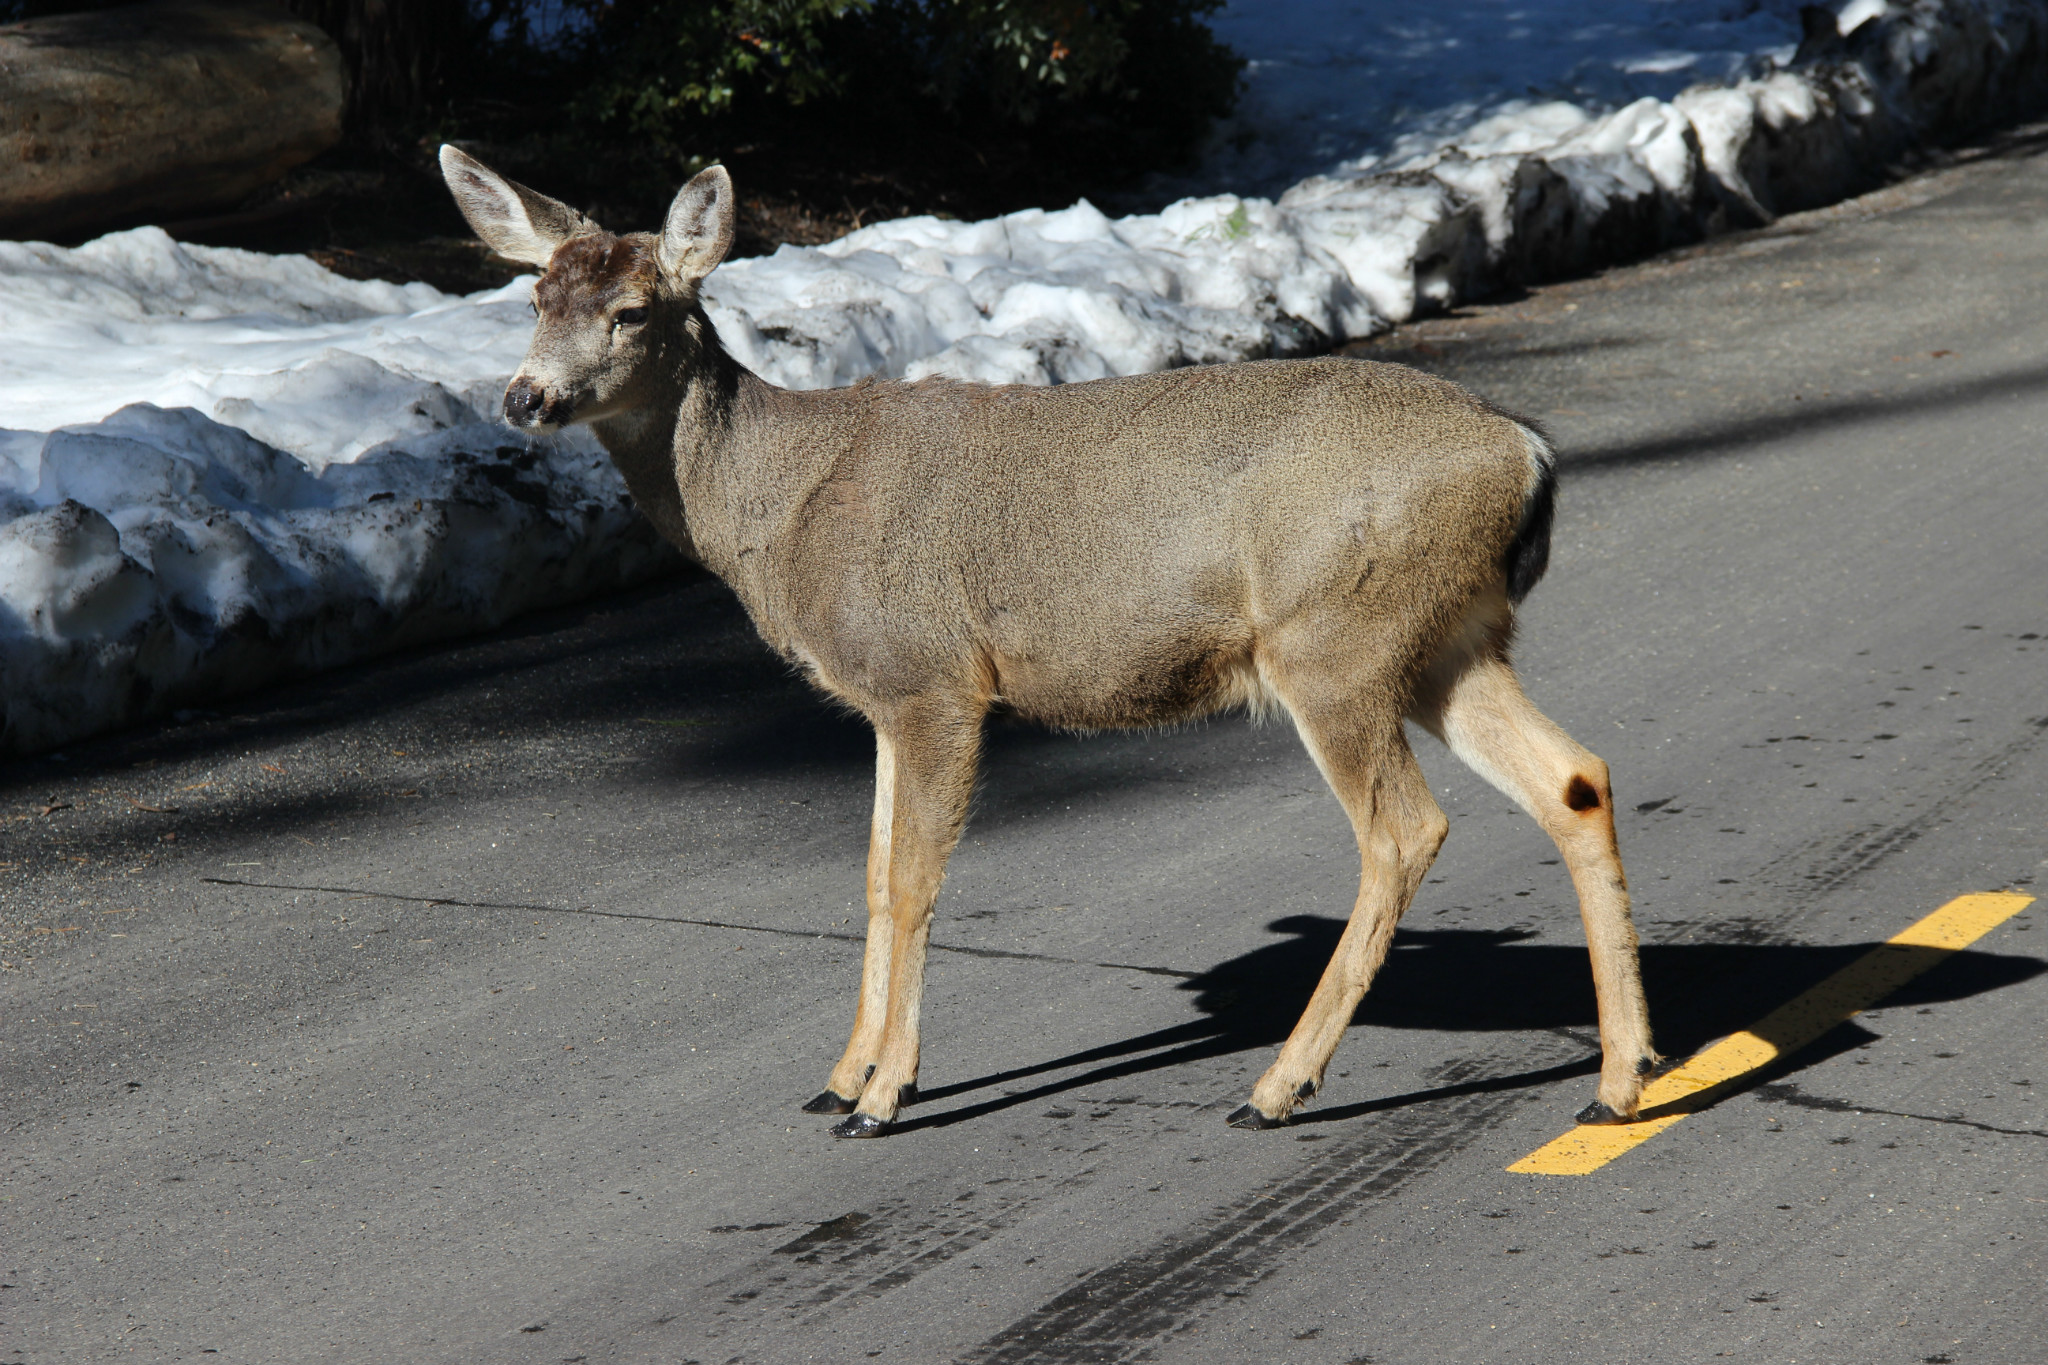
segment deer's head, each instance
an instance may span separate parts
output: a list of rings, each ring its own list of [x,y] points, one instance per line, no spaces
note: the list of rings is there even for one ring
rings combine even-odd
[[[463,215],[481,239],[498,255],[544,270],[535,290],[536,333],[519,371],[506,390],[503,412],[511,425],[537,433],[621,413],[637,406],[650,379],[686,366],[711,339],[697,299],[699,285],[730,249],[735,195],[724,167],[705,169],[677,194],[660,233],[612,234],[568,206],[504,178],[452,145],[440,150],[442,173]]]

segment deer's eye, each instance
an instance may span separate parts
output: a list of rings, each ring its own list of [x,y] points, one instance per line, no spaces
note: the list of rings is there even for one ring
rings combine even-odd
[[[645,306],[622,309],[616,314],[614,320],[615,326],[626,326],[637,325],[645,322],[648,312]]]
[[[539,316],[537,303],[530,300],[529,305],[530,313],[536,318]]]

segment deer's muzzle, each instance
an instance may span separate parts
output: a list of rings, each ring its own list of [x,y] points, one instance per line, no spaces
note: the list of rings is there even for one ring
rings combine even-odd
[[[558,426],[566,424],[571,414],[571,404],[562,396],[550,394],[528,377],[520,376],[511,383],[504,397],[504,411],[507,421],[515,427]]]

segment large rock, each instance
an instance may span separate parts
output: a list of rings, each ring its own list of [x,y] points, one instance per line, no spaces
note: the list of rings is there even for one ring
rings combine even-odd
[[[184,216],[231,204],[339,140],[346,83],[336,46],[321,30],[266,5],[162,0],[149,4],[0,25],[0,237],[79,236],[107,226]]]

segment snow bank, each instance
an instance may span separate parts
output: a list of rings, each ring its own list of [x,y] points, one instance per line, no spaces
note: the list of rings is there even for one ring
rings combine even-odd
[[[879,224],[818,248],[783,247],[771,257],[732,263],[711,278],[706,297],[727,344],[759,373],[792,387],[846,384],[866,374],[1044,383],[1310,350],[1367,334],[1509,283],[1557,277],[1835,200],[1868,185],[1906,149],[2039,101],[2048,82],[2048,0],[1849,0],[1853,32],[1809,35],[1790,70],[1763,59],[1753,74],[1597,112],[1563,100],[1509,101],[1449,135],[1412,127],[1350,170],[1304,178],[1274,199],[1220,195],[1183,199],[1160,213],[1109,219],[1086,202],[1055,212],[1034,209],[975,224],[918,217]]]
[[[70,249],[0,242],[0,329],[9,353],[0,373],[0,413],[14,430],[0,430],[0,746],[27,752],[178,707],[203,705],[271,679],[501,622],[522,611],[642,581],[678,559],[633,510],[614,468],[587,432],[531,442],[488,417],[530,334],[529,283],[457,300],[429,288],[343,280],[303,258],[186,246],[149,227]]]
[[[1343,174],[1382,169],[1453,139],[1495,113],[1547,102],[1588,111],[1615,110],[1647,96],[1666,100],[1700,83],[1729,84],[1790,61],[1801,39],[1800,0],[1434,0],[1428,6],[1381,0],[1231,0],[1211,21],[1217,36],[1248,58],[1243,96],[1198,170],[1171,187],[1176,195],[1229,190],[1273,196],[1313,174]],[[1533,150],[1553,140],[1536,120],[1519,150]]]
[[[0,573],[0,746],[22,752],[407,643],[490,626],[519,611],[641,581],[677,561],[632,511],[619,478],[586,433],[530,442],[495,423],[498,393],[525,349],[530,280],[459,300],[426,287],[344,281],[303,259],[179,245],[145,228],[74,249],[0,242]],[[1640,81],[1703,71],[1733,78],[1602,108],[1568,99],[1476,100],[1383,127],[1379,143],[1269,199],[1211,194],[1114,221],[1085,203],[969,224],[922,217],[875,225],[831,244],[730,263],[709,280],[706,301],[730,349],[764,376],[793,388],[843,384],[872,373],[1045,383],[1319,349],[1509,283],[1565,274],[1844,196],[1908,148],[2037,101],[2048,67],[2048,0],[1850,0],[1836,32],[1809,32],[1796,55],[1740,50],[1787,34],[1783,8],[1735,7],[1727,52],[1640,50],[1609,63]],[[1665,6],[1598,0],[1604,11],[1700,17],[1701,0]]]

